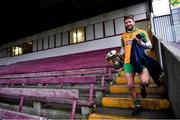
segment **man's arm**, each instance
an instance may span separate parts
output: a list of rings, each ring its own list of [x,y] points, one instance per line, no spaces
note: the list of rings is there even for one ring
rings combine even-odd
[[[145,44],[142,40],[141,43],[140,45],[144,48],[147,49],[151,49],[152,47],[152,45],[150,41],[151,40],[147,41]]]
[[[152,47],[151,41],[150,40],[146,32],[144,31],[145,32],[141,32],[140,35],[142,37],[138,38],[137,37],[137,41],[143,48],[147,49],[151,49]]]

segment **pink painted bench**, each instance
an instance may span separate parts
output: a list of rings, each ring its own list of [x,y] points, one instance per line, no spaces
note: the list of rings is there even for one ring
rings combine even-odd
[[[13,64],[4,66],[3,65],[0,69],[0,75],[13,74],[31,73],[38,72],[42,72],[57,71],[72,70],[79,69],[83,69],[101,67],[110,67],[106,61],[105,58],[106,54],[111,50],[115,48],[110,48],[112,49],[106,49],[93,51],[81,53],[74,54],[56,57],[46,58],[35,60],[27,61]]]
[[[89,86],[89,93],[88,100],[84,101],[85,100],[77,100],[77,105],[92,107],[95,103],[93,99],[95,89],[94,88],[94,84],[97,83],[97,77],[100,76],[101,78],[101,87],[99,90],[104,92],[106,88],[105,87],[105,80],[112,80],[112,75],[113,69],[109,66],[105,60],[105,56],[109,51],[113,49],[112,47],[111,49],[107,49],[87,52],[75,54],[56,57],[40,59],[38,60],[34,60],[18,63],[13,64],[0,67],[0,83],[1,87],[5,87],[14,88],[17,86],[19,87],[20,86],[24,88],[21,89],[26,89],[23,87],[31,86],[34,87],[34,85],[39,87],[39,83],[44,88],[49,89],[48,86],[56,84],[57,85],[61,86],[65,86],[65,84],[77,84],[81,85],[84,84],[88,84]],[[20,111],[22,107],[20,103],[19,109]]]
[[[52,79],[59,77],[57,78],[62,78],[70,76],[70,77],[77,76],[75,77],[90,76],[101,77],[101,90],[104,92],[106,88],[105,87],[105,80],[110,80],[114,79],[111,77],[113,77],[112,72],[116,72],[115,71],[113,68],[101,67],[96,67],[98,68],[81,69],[70,70],[56,71],[44,72],[28,73],[17,74],[3,75],[0,76],[0,84],[4,83],[6,82],[3,82],[5,79],[7,83],[8,82],[7,80],[12,79],[20,79],[24,78],[28,80],[40,78],[54,78]],[[19,84],[21,83],[19,80]]]
[[[3,120],[46,120],[46,118],[41,117],[27,114],[13,111],[8,110],[0,109],[0,120],[2,119]]]
[[[33,77],[31,78],[38,77],[45,77],[68,76],[78,75],[78,74],[82,76],[87,75],[101,76],[101,79],[102,91],[105,91],[105,80],[112,80],[112,69],[107,63],[105,60],[106,53],[115,48],[111,48],[109,49],[104,49],[81,53],[62,56],[57,57],[47,58],[36,60],[34,60],[23,62],[18,63],[10,65],[2,66],[0,69],[0,79],[3,78],[18,78],[23,77],[21,78]]]
[[[84,105],[90,106],[94,103],[93,99],[94,85],[96,82],[96,77],[86,77],[80,76],[82,77],[65,77],[61,78],[53,77],[55,78],[50,77],[52,78],[45,77],[37,78],[19,78],[5,79],[1,79],[0,82],[1,87],[16,87],[16,85],[18,85],[17,88],[19,85],[26,87],[23,85],[33,85],[32,87],[34,87],[34,85],[39,85],[40,84],[45,85],[44,87],[48,89],[48,85],[53,85],[51,84],[57,85],[64,86],[62,85],[69,84],[80,84],[80,85],[84,84],[88,84],[90,86],[89,89],[89,98],[87,103],[85,105],[85,102],[80,102],[80,101],[77,103]]]
[[[18,89],[20,89],[25,90],[30,93],[31,93],[31,89],[35,89],[38,91],[42,89],[43,88],[45,88],[47,91],[43,93],[49,98],[49,103],[51,101],[57,103],[51,96],[49,97],[49,90],[50,90],[49,86],[54,85],[60,86],[58,88],[59,92],[62,92],[59,90],[63,89],[60,87],[63,86],[66,84],[78,84],[82,85],[84,84],[88,84],[89,86],[88,94],[89,94],[88,100],[81,100],[79,97],[77,100],[77,105],[81,106],[82,107],[81,109],[85,107],[90,108],[91,106],[92,108],[95,103],[95,102],[93,99],[94,89],[94,85],[96,82],[96,77],[90,77],[92,76],[87,77],[83,76],[78,76],[74,77],[53,77],[55,78],[49,77],[51,78],[46,77],[28,78],[12,78],[10,79],[4,78],[0,80],[0,86],[1,84],[0,93],[1,94],[3,93],[1,93],[4,88],[9,89],[17,89],[19,88],[16,87],[21,87]],[[11,93],[9,91],[6,91],[2,94],[4,94],[3,96],[1,95],[1,97],[7,97],[9,98],[13,97],[13,94],[9,94]],[[29,96],[24,98],[30,98],[33,100],[37,100],[36,97],[39,97],[38,94],[29,94]],[[20,101],[19,108],[19,112],[21,112],[23,104]],[[15,92],[16,95],[16,91],[10,91],[13,93],[14,92]],[[65,89],[70,91],[72,89]],[[23,95],[21,98],[22,99],[24,99]],[[28,97],[31,95],[33,95],[32,97]],[[67,101],[65,100],[64,100],[65,102]],[[24,100],[20,100],[22,101]],[[86,116],[85,114],[84,116]],[[39,86],[40,85],[42,86]],[[6,88],[7,87],[9,88]],[[27,89],[28,88],[30,89]],[[5,93],[6,92],[6,95]]]
[[[79,92],[78,90],[62,89],[49,89],[25,88],[0,88],[0,95],[3,96],[13,98],[18,98],[20,99],[19,108],[19,112],[21,112],[24,100],[24,99],[28,100],[44,102],[53,103],[70,104],[72,105],[71,110],[70,119],[73,120],[74,120],[75,116],[75,112],[77,103],[77,99],[79,98]],[[7,114],[11,115],[15,115],[10,112]],[[21,119],[23,119],[23,117],[24,116],[20,116],[18,117],[22,117]]]

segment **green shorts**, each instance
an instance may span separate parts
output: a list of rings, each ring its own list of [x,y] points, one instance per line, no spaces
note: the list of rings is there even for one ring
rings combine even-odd
[[[124,72],[127,73],[134,73],[134,68],[132,64],[127,63],[125,64],[124,65]]]
[[[124,64],[124,72],[127,73],[134,73],[134,66],[132,64],[128,63]],[[143,66],[143,69],[147,67]]]

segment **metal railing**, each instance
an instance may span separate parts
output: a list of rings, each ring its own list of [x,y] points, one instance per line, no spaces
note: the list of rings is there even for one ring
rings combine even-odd
[[[171,15],[165,15],[163,16],[154,17],[153,19],[154,25],[154,31],[157,36],[163,40],[161,41],[168,42],[175,42],[176,40],[176,35],[173,22],[173,19]]]

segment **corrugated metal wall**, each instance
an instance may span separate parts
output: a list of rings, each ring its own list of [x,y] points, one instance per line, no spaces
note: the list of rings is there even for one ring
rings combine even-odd
[[[156,31],[154,31],[156,35],[157,36],[165,42],[172,42],[176,41],[174,26],[172,16],[170,15],[165,15],[163,16],[154,17],[153,19],[154,25],[154,30]]]

